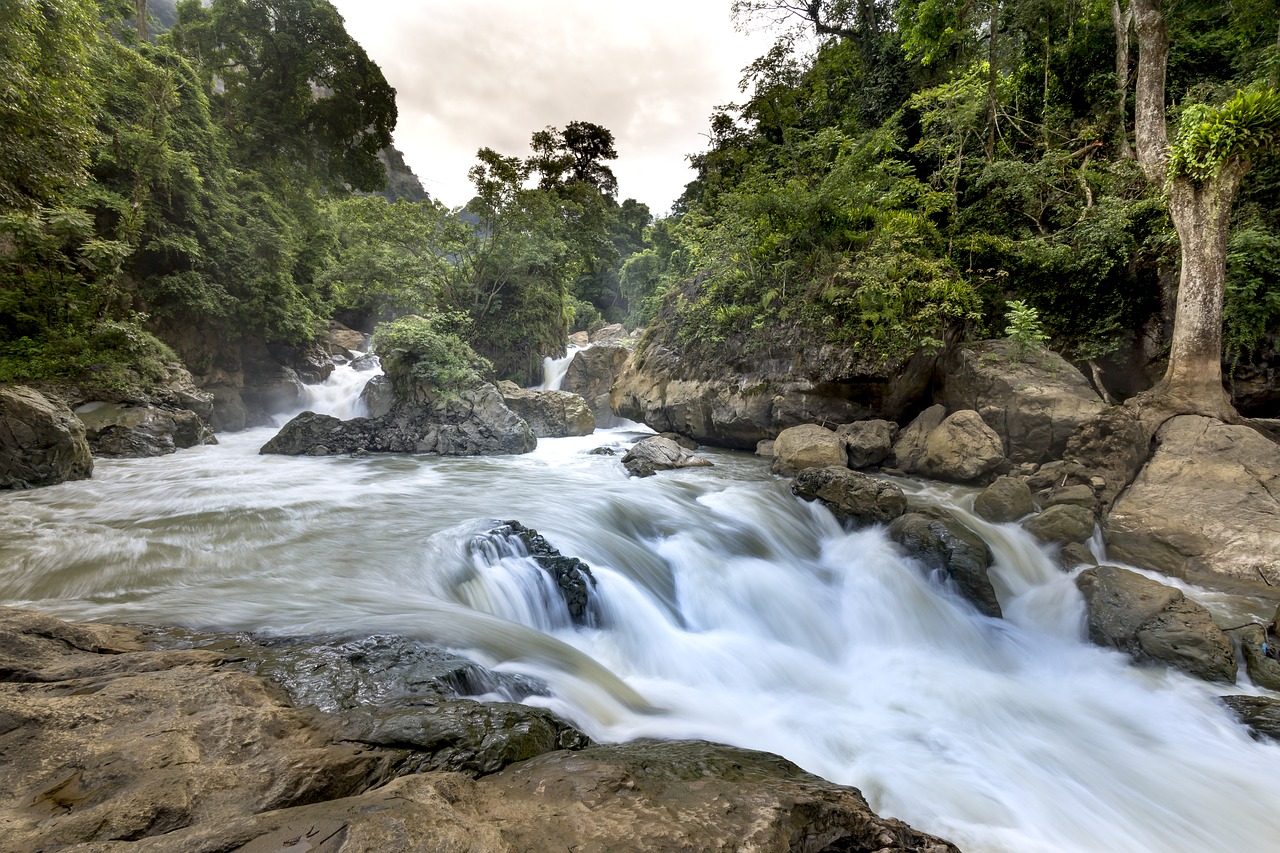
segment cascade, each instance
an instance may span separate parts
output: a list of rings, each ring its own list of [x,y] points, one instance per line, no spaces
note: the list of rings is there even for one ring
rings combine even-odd
[[[543,360],[543,381],[535,390],[561,390],[568,368],[577,353],[590,347],[592,345],[580,346],[570,344],[567,348],[566,356],[555,359],[548,357]]]
[[[325,382],[312,385],[304,385],[300,411],[311,411],[320,414],[327,414],[345,420],[366,415],[367,411],[360,395],[364,387],[371,378],[382,373],[380,365],[373,370],[358,371],[349,364],[336,365],[334,371]],[[355,352],[357,358],[364,354]]]
[[[1219,691],[1248,692],[1248,685],[1218,688],[1166,670],[1133,668],[1122,655],[1085,642],[1082,601],[1072,582],[1018,526],[985,523],[970,514],[971,493],[959,488],[901,481],[921,500],[947,506],[989,541],[997,560],[991,574],[1007,618],[983,618],[942,579],[905,556],[877,527],[847,532],[823,507],[801,501],[753,455],[706,450],[715,467],[629,479],[616,459],[589,451],[636,440],[634,429],[540,441],[535,452],[516,457],[264,457],[256,455],[270,428],[220,436],[222,443],[156,459],[99,460],[92,480],[0,496],[0,602],[72,619],[140,622],[283,635],[395,633],[464,650],[483,665],[544,680],[549,694],[525,699],[558,712],[603,742],[639,737],[704,738],[775,752],[828,779],[858,786],[875,808],[979,853],[1264,850],[1276,845],[1273,778],[1280,745],[1254,742],[1216,701]],[[550,576],[510,537],[491,535],[501,519],[517,519],[591,567],[593,622],[576,626]],[[340,368],[315,395],[332,392],[331,412],[352,405],[363,382]]]

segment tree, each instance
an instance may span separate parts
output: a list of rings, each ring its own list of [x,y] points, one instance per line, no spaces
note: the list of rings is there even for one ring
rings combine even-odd
[[[1170,41],[1168,24],[1160,0],[1131,0],[1139,52],[1135,100],[1135,133],[1138,162],[1151,183],[1167,183],[1168,204],[1181,247],[1181,270],[1169,364],[1157,391],[1189,402],[1196,410],[1219,417],[1235,414],[1222,384],[1222,309],[1225,284],[1227,240],[1232,203],[1253,157],[1280,141],[1280,98],[1273,89],[1239,93],[1220,107],[1198,106],[1187,109],[1174,148],[1169,147],[1165,102],[1165,90]]]
[[[617,159],[614,136],[607,128],[590,122],[574,121],[567,124],[562,131],[550,126],[534,133],[531,142],[532,156],[525,162],[529,172],[540,176],[539,188],[549,190],[577,183],[586,184],[606,196],[613,197],[617,190],[616,177],[606,162]]]

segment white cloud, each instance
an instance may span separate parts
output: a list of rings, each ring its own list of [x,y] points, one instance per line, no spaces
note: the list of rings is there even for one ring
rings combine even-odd
[[[692,177],[684,157],[706,147],[705,133],[713,106],[737,99],[741,68],[769,48],[769,35],[735,33],[726,0],[649,0],[643,4],[579,0],[423,0],[419,2],[369,2],[365,0],[333,0],[354,35],[398,90],[399,120],[395,141],[430,193],[451,206],[466,203],[471,189],[465,176],[477,149],[486,145],[507,154],[524,155],[532,131],[580,119],[601,124],[614,132],[620,157],[613,165],[620,183],[619,197],[634,197],[663,213]]]

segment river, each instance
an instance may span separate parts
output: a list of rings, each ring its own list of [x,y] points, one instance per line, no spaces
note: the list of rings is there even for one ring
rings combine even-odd
[[[707,451],[715,465],[630,480],[616,457],[589,453],[600,446],[625,447],[647,431],[640,427],[539,442],[536,452],[518,457],[440,458],[399,455],[345,458],[258,456],[272,427],[219,436],[221,443],[155,459],[97,460],[93,480],[0,495],[0,601],[74,619],[128,621],[287,635],[399,633],[450,646],[498,669],[536,676],[551,685],[551,696],[535,698],[604,742],[644,736],[705,738],[775,752],[826,778],[860,787],[874,808],[981,853],[1280,851],[1275,777],[1280,746],[1254,742],[1214,698],[1222,690],[1164,670],[1132,668],[1122,656],[1086,643],[1082,600],[1072,584],[1018,528],[967,520],[987,538],[998,557],[993,576],[1007,619],[983,618],[940,580],[901,556],[878,528],[846,533],[823,508],[796,500],[763,461],[747,454]],[[518,519],[593,568],[597,625],[576,629],[536,564],[509,551],[475,546],[502,519]],[[325,388],[312,389],[311,406],[350,416],[362,377],[342,367]],[[924,497],[965,512],[967,490],[906,484]]]

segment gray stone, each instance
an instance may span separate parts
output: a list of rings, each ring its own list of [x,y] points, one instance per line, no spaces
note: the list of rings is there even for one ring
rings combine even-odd
[[[845,444],[848,460],[848,468],[860,469],[878,465],[886,459],[891,451],[893,440],[897,432],[897,425],[881,418],[844,424],[836,429],[837,434]]]
[[[1210,681],[1235,682],[1236,662],[1231,642],[1202,606],[1185,598],[1180,590],[1156,582],[1134,572],[1110,566],[1101,566],[1083,571],[1075,580],[1086,601],[1089,637],[1094,643],[1119,649],[1138,662],[1157,662],[1171,666],[1195,677]]]
[[[248,413],[238,388],[224,385],[218,385],[205,389],[210,393],[213,403],[212,419],[208,423],[214,432],[237,432],[246,428],[248,421]]]
[[[631,475],[639,477],[653,476],[657,471],[691,467],[708,467],[713,464],[706,459],[690,452],[675,442],[660,436],[650,436],[639,441],[629,449],[621,461],[623,465]]]
[[[804,424],[783,430],[775,440],[772,472],[779,474],[792,474],[805,468],[835,466],[847,467],[847,455],[843,441],[834,431],[816,424]]]
[[[975,410],[960,410],[952,413],[930,432],[925,440],[924,455],[917,467],[919,473],[935,479],[964,483],[979,481],[996,471],[1005,461],[1001,439],[982,419]]]
[[[1257,686],[1270,690],[1280,691],[1280,660],[1276,657],[1280,652],[1280,639],[1274,631],[1268,631],[1266,626],[1251,624],[1235,632],[1239,640],[1247,672],[1251,681]]]
[[[616,344],[600,344],[578,352],[568,365],[562,385],[562,390],[580,395],[586,402],[596,420],[597,427],[606,428],[616,425],[618,421],[611,404],[611,390],[632,354],[627,348]]]
[[[906,473],[916,473],[925,457],[926,443],[930,433],[944,421],[947,415],[946,407],[939,405],[933,405],[923,411],[905,428],[899,433],[891,451],[890,463],[893,467]]]
[[[1229,708],[1239,721],[1247,727],[1256,739],[1266,738],[1280,743],[1280,700],[1269,697],[1245,695],[1220,696],[1220,701]]]
[[[985,615],[998,618],[1003,615],[988,574],[993,559],[990,549],[982,539],[945,511],[931,508],[905,514],[894,520],[888,528],[888,536],[902,546],[909,555],[920,560],[930,569],[943,571],[956,585],[963,596]]]
[[[1000,476],[975,498],[974,511],[978,516],[995,523],[1006,523],[1016,521],[1034,511],[1030,489],[1023,479],[1010,476]]]
[[[216,438],[197,414],[189,410],[172,411],[150,406],[127,406],[119,404],[91,403],[77,408],[77,415],[84,424],[86,437],[94,456],[115,458],[160,456],[204,444],[217,444]]]
[[[907,510],[907,500],[901,489],[889,482],[841,467],[809,468],[799,471],[791,485],[792,493],[806,500],[821,500],[840,520],[850,520],[859,524],[887,523],[902,515]]]
[[[82,423],[66,405],[50,400],[35,390],[22,386],[0,387],[0,489],[18,489],[35,487],[88,478],[92,473],[93,461]]]
[[[1077,484],[1049,490],[1040,495],[1040,504],[1046,508],[1058,505],[1071,505],[1083,508],[1092,513],[1098,509],[1098,502],[1092,487],[1084,484]]]
[[[672,432],[665,432],[658,435],[674,442],[684,449],[691,451],[696,451],[699,447],[698,443],[689,437]]]
[[[1048,508],[1024,523],[1024,527],[1041,542],[1061,545],[1084,542],[1094,535],[1096,522],[1092,511],[1070,504],[1059,504]]]
[[[775,450],[776,442],[772,439],[764,439],[757,443],[755,454],[762,457],[772,459],[776,454]]]
[[[1059,565],[1065,570],[1069,571],[1081,565],[1090,566],[1098,565],[1097,561],[1093,554],[1085,544],[1072,542],[1065,545],[1059,553]]]
[[[595,417],[579,395],[563,391],[551,390],[546,391],[523,389],[508,380],[497,384],[504,401],[511,410],[526,421],[535,436],[540,438],[590,435],[595,429]]]
[[[578,331],[569,335],[568,340],[568,344],[572,346],[585,347],[590,343],[589,334],[587,331]]]
[[[599,343],[612,343],[620,341],[628,337],[626,329],[620,324],[611,324],[602,327],[590,333],[589,338],[590,343],[594,344]]]

